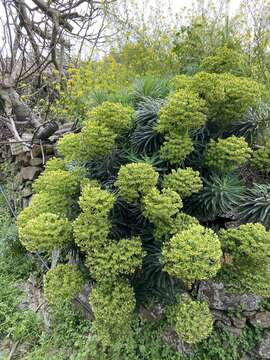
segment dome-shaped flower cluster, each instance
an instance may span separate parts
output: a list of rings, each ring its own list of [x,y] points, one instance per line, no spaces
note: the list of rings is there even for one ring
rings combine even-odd
[[[44,293],[45,297],[50,305],[56,305],[63,306],[64,303],[70,301],[82,290],[84,283],[83,276],[76,267],[76,266],[68,264],[60,264],[55,267],[49,270],[44,277]]]

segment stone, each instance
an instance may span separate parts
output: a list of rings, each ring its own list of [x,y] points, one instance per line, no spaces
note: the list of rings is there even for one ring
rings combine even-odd
[[[42,166],[43,164],[43,159],[41,158],[32,158],[29,162],[30,165],[33,166]]]
[[[36,144],[34,144],[31,150],[32,154],[33,159],[34,158],[42,156],[41,146]]]
[[[237,310],[241,307],[241,310],[250,311],[258,310],[260,307],[261,297],[255,295],[241,294],[236,294],[226,293],[223,283],[218,283],[211,281],[202,281],[199,286],[198,293],[198,300],[206,301],[209,305],[210,309],[221,310]]]
[[[215,324],[215,326],[219,328],[232,334],[232,335],[237,337],[241,336],[242,332],[242,329],[234,327],[235,326],[230,326],[225,324],[221,321],[217,321]]]
[[[19,172],[14,178],[13,184],[13,188],[14,190],[18,190],[20,186],[23,182],[23,179],[22,172]]]
[[[31,196],[33,193],[32,189],[29,187],[24,187],[22,191],[22,197],[26,197],[26,198]]]
[[[178,353],[186,355],[192,355],[194,352],[191,345],[184,342],[177,334],[174,329],[170,327],[166,327],[166,328],[163,335],[162,336],[162,340],[168,345],[174,348]]]
[[[267,334],[262,340],[258,346],[256,353],[260,356],[261,359],[270,359],[270,334]]]
[[[23,198],[22,201],[22,205],[23,209],[29,206],[30,202],[29,198]]]
[[[51,144],[47,144],[43,146],[44,150],[44,153],[47,155],[53,155],[55,152],[55,146]]]
[[[42,168],[38,167],[37,167],[27,166],[29,167],[25,167],[21,169],[22,178],[25,180],[32,180],[36,179],[41,172],[42,172]]]
[[[148,307],[143,306],[145,305],[141,305],[139,311],[139,315],[142,320],[153,321],[161,321],[164,317],[165,312],[165,308],[163,307],[159,304],[146,308]]]
[[[255,314],[256,316],[256,311],[244,311],[243,310],[242,315],[248,319],[252,318],[252,316],[253,318]]]
[[[214,321],[220,321],[224,323],[224,324],[229,326],[231,325],[231,321],[229,317],[227,316],[226,315],[224,312],[216,310],[212,310],[211,312],[214,319]]]
[[[237,328],[242,329],[246,326],[246,318],[244,317],[239,318],[237,317],[232,317],[231,320],[232,320],[232,324]]]
[[[25,152],[27,153],[21,153],[16,156],[15,161],[15,162],[19,163],[23,163],[21,164],[25,165],[29,164],[30,159],[31,161],[31,156],[29,152]]]
[[[270,312],[268,311],[264,311],[266,312],[262,312],[256,313],[254,317],[250,319],[249,318],[249,322],[255,327],[268,328],[270,327]]]

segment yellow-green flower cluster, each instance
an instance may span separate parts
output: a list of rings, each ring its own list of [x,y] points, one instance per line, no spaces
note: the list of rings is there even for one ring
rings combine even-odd
[[[164,160],[168,161],[171,165],[180,165],[183,161],[193,150],[194,149],[192,140],[191,139],[188,135],[180,135],[172,134],[169,136],[165,136],[165,141],[161,147],[160,152],[160,157]]]
[[[258,169],[264,173],[266,173],[270,172],[270,141],[268,141],[264,147],[254,151],[253,156],[251,161],[253,166]]]
[[[231,172],[235,170],[240,166],[246,163],[251,157],[252,151],[249,147],[244,138],[240,137],[232,136],[225,139],[218,139],[217,141],[211,140],[206,152],[205,157],[205,163],[208,167],[214,171],[221,173],[227,173]]]
[[[132,275],[136,270],[141,268],[144,255],[142,248],[141,240],[138,236],[130,239],[121,239],[118,243],[112,242],[107,245],[105,245],[102,251],[96,251],[88,257],[86,257],[86,264],[90,270],[94,277],[98,282],[107,281],[112,283],[120,278],[119,277]]]
[[[80,181],[76,173],[69,172],[64,170],[55,170],[53,171],[45,172],[33,183],[33,188],[36,193],[45,192],[49,194],[53,197],[59,194],[68,198],[75,196],[79,193],[80,187]]]
[[[18,217],[17,222],[20,240],[29,251],[51,251],[55,248],[59,248],[72,240],[72,232],[70,232],[70,226],[68,219],[73,218],[73,207],[76,201],[76,197],[79,193],[81,180],[76,172],[71,172],[61,169],[63,164],[57,159],[53,159],[49,162],[44,173],[33,183],[33,188],[36,193],[33,197],[29,207],[25,208]],[[61,168],[56,170],[59,166]]]
[[[220,237],[224,251],[225,251],[237,257],[253,256],[257,258],[263,258],[267,259],[270,254],[270,232],[266,230],[264,226],[258,223],[256,224],[251,223],[241,225],[237,228],[234,228],[220,231]]]
[[[114,149],[116,145],[115,144],[116,134],[111,130],[105,126],[94,121],[87,121],[84,126],[81,132],[77,134],[68,134],[58,141],[58,149],[60,154],[64,156],[66,161],[73,161],[83,162],[101,158],[106,156],[110,154]]]
[[[182,201],[179,195],[174,191],[170,189],[163,189],[161,193],[157,188],[153,188],[143,199],[144,210],[144,214],[155,226],[160,227],[167,224],[171,221],[172,217],[176,215],[183,206]]]
[[[127,343],[132,336],[132,329],[133,313],[135,309],[135,297],[133,289],[127,284],[123,282],[120,282],[112,286],[107,284],[100,285],[93,289],[90,295],[90,299],[89,300],[95,316],[95,321],[93,322],[93,326],[103,346],[122,345]]]
[[[188,229],[178,233],[165,243],[162,250],[162,261],[164,270],[171,275],[189,283],[198,280],[208,279],[215,276],[221,265],[220,260],[222,255],[220,242],[216,234],[210,229],[205,228],[200,225],[191,225]]]
[[[207,109],[207,116],[208,120],[215,124],[217,129],[225,129],[230,125],[234,123],[241,118],[245,114],[249,107],[254,107],[262,100],[266,101],[269,97],[265,87],[259,83],[251,79],[243,77],[238,77],[228,73],[216,74],[214,73],[200,72],[191,77],[181,75],[176,77],[172,82],[175,88],[179,90],[190,90],[200,95],[200,97],[206,101]]]
[[[65,170],[65,161],[63,159],[55,157],[54,157],[50,159],[46,162],[45,169],[46,170],[42,173],[44,174],[44,172],[49,173],[47,172],[61,170]]]
[[[133,119],[134,111],[130,106],[125,106],[119,103],[114,103],[112,102],[106,101],[89,112],[88,117],[90,121],[94,121],[98,124],[103,125],[115,132],[117,134],[131,127]]]
[[[55,267],[49,270],[44,277],[44,293],[45,297],[50,305],[63,305],[63,303],[71,301],[83,288],[84,282],[82,275],[74,265],[66,264],[60,264]]]
[[[175,165],[180,164],[193,149],[193,144],[188,134],[189,129],[196,129],[202,127],[206,121],[206,114],[205,101],[199,97],[199,95],[192,91],[187,89],[181,89],[169,96],[168,101],[161,109],[159,113],[159,118],[156,127],[156,131],[165,135],[165,141],[160,150],[160,154],[161,158],[169,162],[170,164]]]
[[[202,187],[202,183],[199,172],[192,169],[188,167],[189,168],[182,169],[180,168],[176,170],[172,170],[170,174],[164,176],[163,183],[163,188],[169,188],[173,190],[179,194],[182,199],[191,196],[191,194],[199,191]]]
[[[140,203],[143,197],[148,194],[151,189],[155,187],[157,183],[159,174],[155,171],[151,165],[144,163],[131,163],[121,167],[119,171],[117,179],[115,183],[119,190],[119,195],[126,201],[130,203]]]
[[[187,230],[190,226],[194,225],[198,225],[199,223],[197,219],[189,215],[182,212],[178,212],[175,217],[171,218],[169,222],[165,224],[160,222],[159,224],[155,226],[154,235],[155,235],[155,239],[162,242],[170,240],[173,236],[180,232],[184,230]]]
[[[259,224],[245,224],[238,227],[226,230],[221,230],[219,234],[224,251],[232,257],[231,263],[227,265],[226,270],[230,272],[231,278],[235,280],[242,291],[251,292],[263,296],[270,296],[270,276],[269,272],[270,260],[270,232],[266,230],[264,226],[258,223]]]
[[[159,114],[159,119],[157,124],[156,129],[159,133],[166,134],[174,133],[179,134],[186,133],[190,129],[196,129],[201,127],[205,124],[206,120],[205,111],[205,101],[199,97],[196,93],[186,90],[178,90],[178,91],[169,96],[168,100],[165,106],[162,107]]]
[[[30,220],[23,226],[19,228],[19,232],[20,240],[27,250],[33,252],[40,250],[41,251],[51,251],[56,248],[59,248],[70,242],[72,239],[72,227],[67,218],[60,218],[58,215],[50,213],[44,213]]]
[[[111,226],[108,217],[109,213],[114,205],[115,199],[113,195],[97,186],[92,186],[92,184],[88,184],[83,188],[79,203],[82,211],[78,218],[75,220],[73,228],[74,228],[75,241],[80,248],[89,255],[96,251],[101,251],[100,249],[107,243],[107,239]]]
[[[167,313],[167,317],[169,322],[174,328],[176,332],[182,340],[189,344],[195,344],[200,342],[204,339],[208,337],[211,333],[213,329],[213,319],[207,303],[204,302],[194,301],[190,299],[186,299],[175,305],[170,306]]]
[[[122,239],[117,242],[110,241],[108,237],[111,229],[111,223],[108,218],[110,212],[114,205],[115,201],[114,195],[92,184],[88,184],[83,188],[79,203],[82,210],[82,212],[75,221],[73,226],[76,244],[86,253],[86,264],[90,270],[92,276],[99,282],[114,282],[119,277],[131,275],[142,266],[142,262],[144,254],[143,252],[140,238],[136,237],[129,239]]]
[[[44,213],[52,213],[64,217],[68,217],[70,202],[61,194],[56,195],[52,196],[46,192],[42,192],[34,195],[31,202],[29,206],[23,209],[18,216],[17,220],[17,224],[19,229],[25,225],[28,221]]]
[[[72,161],[80,161],[83,156],[81,149],[81,135],[77,133],[69,133],[71,134],[66,134],[58,141],[57,146],[58,152],[63,156],[64,156],[65,161],[68,163]]]

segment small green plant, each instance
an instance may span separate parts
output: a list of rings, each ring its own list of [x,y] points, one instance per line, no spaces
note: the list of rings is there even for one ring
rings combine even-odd
[[[247,189],[244,194],[243,198],[238,207],[238,215],[243,222],[258,222],[262,223],[265,227],[270,228],[270,210],[269,206],[270,200],[270,185],[266,184],[258,184],[254,183],[252,188]]]
[[[183,280],[188,283],[198,280],[208,279],[215,276],[215,275],[222,265],[220,261],[222,255],[220,242],[216,234],[210,229],[205,228],[200,225],[192,225],[187,229],[177,234],[164,244],[162,251],[162,256],[161,260],[165,271],[171,275]]]
[[[50,305],[62,306],[64,302],[69,302],[83,289],[84,281],[82,275],[74,265],[64,264],[60,264],[55,267],[49,270],[46,274],[44,278],[44,293],[47,300]]]
[[[167,312],[167,317],[169,322],[175,329],[175,330],[182,340],[183,339],[186,343],[193,344],[200,343],[204,339],[208,337],[211,333],[213,328],[213,319],[207,303],[204,302],[194,301],[190,299],[183,299],[180,303],[170,306]]]
[[[201,215],[208,217],[224,216],[228,215],[232,213],[237,213],[237,208],[242,201],[245,190],[245,188],[241,180],[237,176],[229,175],[213,175],[208,179],[204,179],[203,187],[198,193],[193,195],[188,201],[187,207],[191,213]]]

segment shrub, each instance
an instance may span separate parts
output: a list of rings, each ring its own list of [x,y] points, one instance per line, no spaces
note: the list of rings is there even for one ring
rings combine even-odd
[[[135,271],[141,269],[144,254],[140,238],[136,236],[136,238],[127,239],[123,239],[116,243],[113,242],[109,243],[100,249],[95,249],[96,251],[86,257],[86,264],[88,267],[92,276],[98,281],[108,281],[112,282],[117,281],[118,277],[133,275]]]
[[[265,227],[270,228],[270,210],[269,206],[270,200],[270,185],[266,184],[257,184],[255,183],[252,188],[246,190],[238,208],[238,215],[243,222],[258,222],[262,223]]]
[[[213,175],[208,179],[204,179],[204,184],[202,189],[198,193],[193,195],[188,201],[187,207],[191,213],[195,213],[201,215],[213,217],[220,216],[231,216],[232,213],[237,213],[237,208],[242,201],[245,190],[245,188],[241,180],[237,176],[227,175]]]
[[[197,192],[202,188],[202,183],[199,172],[192,169],[193,168],[180,169],[174,170],[169,174],[164,176],[163,183],[163,188],[169,188],[175,191],[179,194],[181,198],[189,197],[193,193]]]
[[[238,138],[234,136],[224,139],[218,139],[217,141],[211,140],[206,152],[205,157],[205,164],[211,169],[220,173],[227,173],[231,172],[235,170],[240,166],[246,163],[251,157],[252,150],[248,146],[244,138]]]
[[[253,153],[253,156],[251,162],[254,167],[258,169],[264,173],[266,173],[270,172],[270,141],[268,141],[263,148],[261,148]]]
[[[172,134],[169,136],[165,136],[165,141],[161,147],[160,152],[160,157],[164,160],[168,161],[172,166],[180,165],[185,159],[193,150],[193,143],[191,139],[188,135],[182,135],[184,136]]]
[[[84,282],[83,278],[81,274],[74,265],[66,264],[60,264],[55,267],[49,270],[46,274],[44,278],[44,294],[47,300],[50,305],[54,305],[63,306],[64,303],[72,300],[83,288]]]
[[[209,336],[213,329],[213,319],[207,303],[203,302],[193,301],[191,299],[187,299],[177,304],[170,306],[167,314],[168,320],[175,330],[182,340],[183,339],[186,343],[193,344],[198,343]]]
[[[153,166],[143,163],[131,163],[121,167],[118,173],[118,176],[115,185],[119,190],[119,195],[125,200],[130,203],[139,203],[143,196],[147,195],[150,190],[156,186],[158,179],[158,173],[151,167]]]
[[[161,193],[157,188],[153,188],[143,199],[144,210],[144,214],[151,222],[157,226],[161,226],[166,224],[170,222],[171,218],[177,214],[183,205],[180,196],[174,191],[170,189],[163,189]]]
[[[28,221],[24,226],[19,228],[19,236],[20,240],[27,250],[32,252],[39,251],[51,251],[56,248],[62,247],[63,246],[72,240],[72,228],[70,222],[65,218],[61,218],[57,215],[49,213],[44,213]]]
[[[98,286],[92,290],[89,301],[94,313],[95,319],[93,326],[97,334],[99,339],[103,346],[108,347],[118,344],[119,345],[127,344],[132,336],[133,336],[131,327],[133,318],[133,314],[135,307],[135,299],[133,289],[125,283],[121,282],[114,285],[103,284]]]
[[[196,129],[202,127],[206,121],[205,110],[205,103],[195,92],[187,91],[180,90],[169,96],[168,101],[161,109],[159,115],[159,119],[156,128],[157,131],[163,134],[174,133],[179,134],[186,133],[190,129]]]
[[[205,228],[200,225],[194,225],[177,234],[164,244],[162,251],[162,262],[164,270],[172,276],[174,276],[187,282],[193,282],[196,280],[208,279],[214,276],[220,268],[221,264],[220,261],[222,254],[219,240],[216,234],[210,229]]]
[[[105,101],[100,105],[91,110],[88,115],[89,121],[93,121],[99,125],[103,125],[110,129],[116,133],[118,133],[131,127],[133,118],[134,111],[131,107],[107,101]]]

